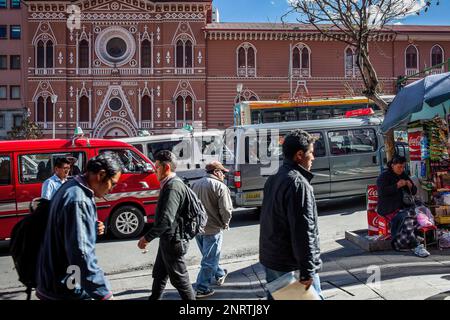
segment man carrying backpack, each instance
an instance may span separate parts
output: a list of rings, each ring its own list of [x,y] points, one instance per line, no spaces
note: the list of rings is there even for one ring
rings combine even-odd
[[[148,300],[161,300],[168,278],[178,291],[183,300],[195,300],[195,295],[189,277],[184,257],[187,252],[189,243],[184,237],[179,227],[179,217],[183,210],[187,210],[188,206],[188,188],[180,178],[176,176],[176,159],[174,154],[166,149],[157,153],[155,157],[156,174],[160,184],[160,193],[155,214],[155,221],[152,228],[139,240],[138,246],[141,250],[145,249],[148,243],[159,237],[159,247],[152,274],[153,278],[152,293]]]
[[[198,246],[202,255],[201,268],[197,277],[197,288],[196,298],[204,298],[212,295],[216,292],[210,288],[211,279],[219,286],[223,285],[228,272],[219,265],[220,255],[223,237],[223,230],[227,230],[232,216],[232,211],[233,207],[229,189],[223,182],[225,177],[225,173],[229,172],[219,161],[213,161],[205,167],[207,175],[200,180],[193,184],[193,190],[206,208],[208,216],[205,232],[196,236]]]
[[[97,212],[94,197],[102,198],[117,184],[120,178],[122,168],[119,160],[110,153],[105,153],[89,160],[87,164],[87,172],[83,175],[79,175],[62,185],[51,199],[47,226],[39,257],[37,275],[37,283],[36,296],[42,300],[106,300],[112,298],[111,287],[102,270],[98,265],[95,250],[97,231]]]

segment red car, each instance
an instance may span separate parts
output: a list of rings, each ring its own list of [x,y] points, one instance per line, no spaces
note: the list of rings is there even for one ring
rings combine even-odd
[[[107,228],[116,238],[124,238],[135,237],[141,233],[146,222],[152,222],[159,193],[159,182],[156,177],[154,164],[150,160],[131,145],[119,141],[80,138],[72,140],[36,140],[6,141],[0,142],[0,239],[6,239],[10,237],[12,229],[17,222],[29,213],[29,206],[32,199],[40,197],[43,182],[53,174],[55,160],[59,157],[68,157],[72,162],[71,173],[74,175],[84,171],[87,161],[91,158],[107,151],[115,152],[123,162],[124,169],[119,182],[110,194],[101,199],[96,198],[99,220],[104,222]]]

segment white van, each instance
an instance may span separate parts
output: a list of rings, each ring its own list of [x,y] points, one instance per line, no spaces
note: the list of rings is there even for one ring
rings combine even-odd
[[[146,136],[142,137],[122,138],[117,140],[130,144],[154,161],[156,153],[161,150],[168,150],[173,152],[177,158],[177,175],[189,182],[203,177],[205,173],[204,169],[207,163],[215,160],[219,160],[220,155],[223,145],[223,135],[224,131],[219,130],[195,131],[191,133],[184,130],[178,130],[172,134]]]
[[[360,196],[365,194],[367,185],[374,183],[386,161],[384,153],[384,140],[379,129],[382,119],[374,117],[370,118],[335,119],[298,121],[253,125],[238,126],[226,131],[224,139],[225,145],[221,160],[230,171],[227,179],[235,207],[260,207],[263,199],[263,188],[268,177],[276,173],[283,162],[282,147],[284,136],[295,129],[302,129],[316,137],[314,152],[315,159],[313,163],[312,171],[315,176],[312,183],[317,201],[343,197]],[[397,145],[397,153],[407,155],[406,147]]]

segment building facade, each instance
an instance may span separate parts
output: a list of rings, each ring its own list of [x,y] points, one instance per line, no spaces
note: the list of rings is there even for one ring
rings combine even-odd
[[[12,127],[20,125],[26,111],[26,98],[28,90],[27,86],[26,65],[27,27],[27,11],[25,6],[18,0],[0,0],[0,137],[6,137],[7,133]]]
[[[250,23],[227,23],[213,22],[218,15],[211,0],[180,1],[116,0],[43,1],[28,0],[16,11],[17,19],[3,24],[14,25],[21,24],[23,29],[21,40],[0,39],[0,55],[21,55],[22,70],[0,70],[0,74],[8,74],[8,78],[0,76],[0,94],[3,82],[9,87],[17,82],[23,92],[20,100],[0,100],[0,112],[8,113],[9,107],[22,108],[36,121],[41,124],[47,137],[69,137],[78,126],[93,137],[114,137],[135,136],[144,130],[154,134],[170,132],[188,123],[198,127],[223,129],[233,124],[233,106],[237,100],[271,100],[303,95],[317,96],[349,94],[360,95],[363,87],[355,64],[354,49],[340,42],[327,39],[310,26]],[[371,42],[371,55],[386,94],[393,93],[398,76],[409,75],[450,58],[450,27],[394,26]],[[448,71],[447,67],[432,70],[436,73]],[[242,90],[237,92],[238,84],[242,84]]]

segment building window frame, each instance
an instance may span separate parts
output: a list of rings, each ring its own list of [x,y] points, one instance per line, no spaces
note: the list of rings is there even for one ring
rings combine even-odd
[[[0,32],[0,39],[8,39],[8,26],[6,25],[0,25],[0,30],[4,29],[3,30],[5,31],[1,32],[4,34],[2,37]]]
[[[24,118],[25,117],[21,114],[15,114],[14,113],[13,118],[12,128],[19,127],[20,127]],[[19,124],[17,119],[20,119],[20,123]],[[18,126],[17,124],[18,122]]]
[[[21,56],[19,55],[11,55],[10,58],[10,63],[9,65],[11,70],[20,70],[21,68]],[[18,65],[14,67],[13,65],[14,59],[15,58],[17,58],[18,56]]]
[[[420,58],[420,54],[419,50],[416,45],[413,44],[409,44],[405,49],[404,55],[405,61],[405,74],[406,76],[410,76],[419,72]],[[414,48],[415,52],[415,56],[416,64],[415,66],[411,65],[408,65],[408,59],[410,59],[409,55],[412,55],[412,53],[408,53],[408,52],[410,48]]]
[[[4,114],[0,114],[0,130],[6,129],[5,128],[5,116]]]
[[[296,45],[292,46],[291,53],[290,51],[291,59],[292,63],[290,67],[291,69],[291,73],[293,77],[306,78],[310,78],[311,76],[311,50],[308,45],[307,45],[303,43],[297,43]],[[296,50],[298,50],[299,58],[299,65],[298,67],[294,67],[295,56],[294,58],[295,49]],[[305,68],[304,63],[304,57],[303,55],[306,48],[308,56],[307,62],[307,66]]]
[[[7,70],[8,68],[8,56],[6,55],[0,55],[0,61],[2,61],[2,63],[0,63],[0,70]]]
[[[19,85],[10,85],[10,100],[20,100],[21,98],[21,86]],[[19,94],[18,97],[13,97],[13,90],[18,88],[18,89]]]
[[[10,25],[10,39],[13,40],[21,40],[22,36],[22,30],[21,25]],[[18,28],[18,36],[16,35],[15,37],[14,32],[15,32],[14,29],[17,28]]]
[[[19,0],[10,0],[10,8],[13,9],[21,9],[21,1]]]
[[[255,46],[248,42],[246,42],[241,44],[237,47],[236,54],[237,76],[240,77],[257,77],[257,50]],[[253,54],[253,66],[250,65],[249,54],[252,50]],[[241,56],[241,54],[243,51],[245,55]],[[240,60],[244,59],[244,61]]]
[[[432,67],[436,65],[441,64],[444,62],[445,58],[445,52],[444,48],[440,45],[438,44],[436,44],[431,48],[430,53],[430,67]],[[434,58],[434,53],[432,52],[436,49],[434,48],[438,48],[440,50],[441,58],[440,56],[441,62],[435,63],[433,62]],[[442,66],[435,68],[430,72],[433,74],[437,74],[442,73],[445,71],[445,67],[443,64]]]
[[[36,40],[34,45],[35,49],[35,70],[54,69],[55,67],[55,47],[56,43],[55,40],[47,35],[46,36],[44,40],[42,36]],[[47,55],[49,52],[47,45],[51,42],[51,49],[52,47],[51,55],[52,53],[51,62],[51,66],[47,65],[49,61]],[[42,66],[39,66],[40,55],[39,54],[39,45],[42,41]]]
[[[190,93],[182,93],[184,94],[179,94],[175,96],[174,100],[175,108],[175,122],[177,127],[187,124],[192,124],[195,120],[195,112],[194,114],[195,106],[195,101],[193,97]],[[189,119],[185,116],[187,115],[186,108],[188,99],[190,99],[191,103],[191,111],[190,119]],[[179,116],[180,111],[182,111],[183,117],[181,120]],[[182,110],[177,109],[180,107],[182,108]],[[180,103],[181,103],[181,107],[179,104]]]
[[[7,0],[0,0],[0,9],[7,9]]]
[[[3,98],[0,94],[0,100],[6,100],[8,99],[7,86],[8,85],[0,85],[0,89],[3,89],[0,92],[2,91],[4,92],[4,96]]]
[[[175,71],[176,74],[194,74],[194,66],[195,62],[194,57],[194,52],[196,43],[192,37],[186,34],[183,34],[176,38],[174,42],[175,50],[175,55],[174,59]],[[188,45],[190,43],[190,51]],[[182,63],[180,63],[180,59],[182,59]],[[182,50],[182,52],[179,51]]]

